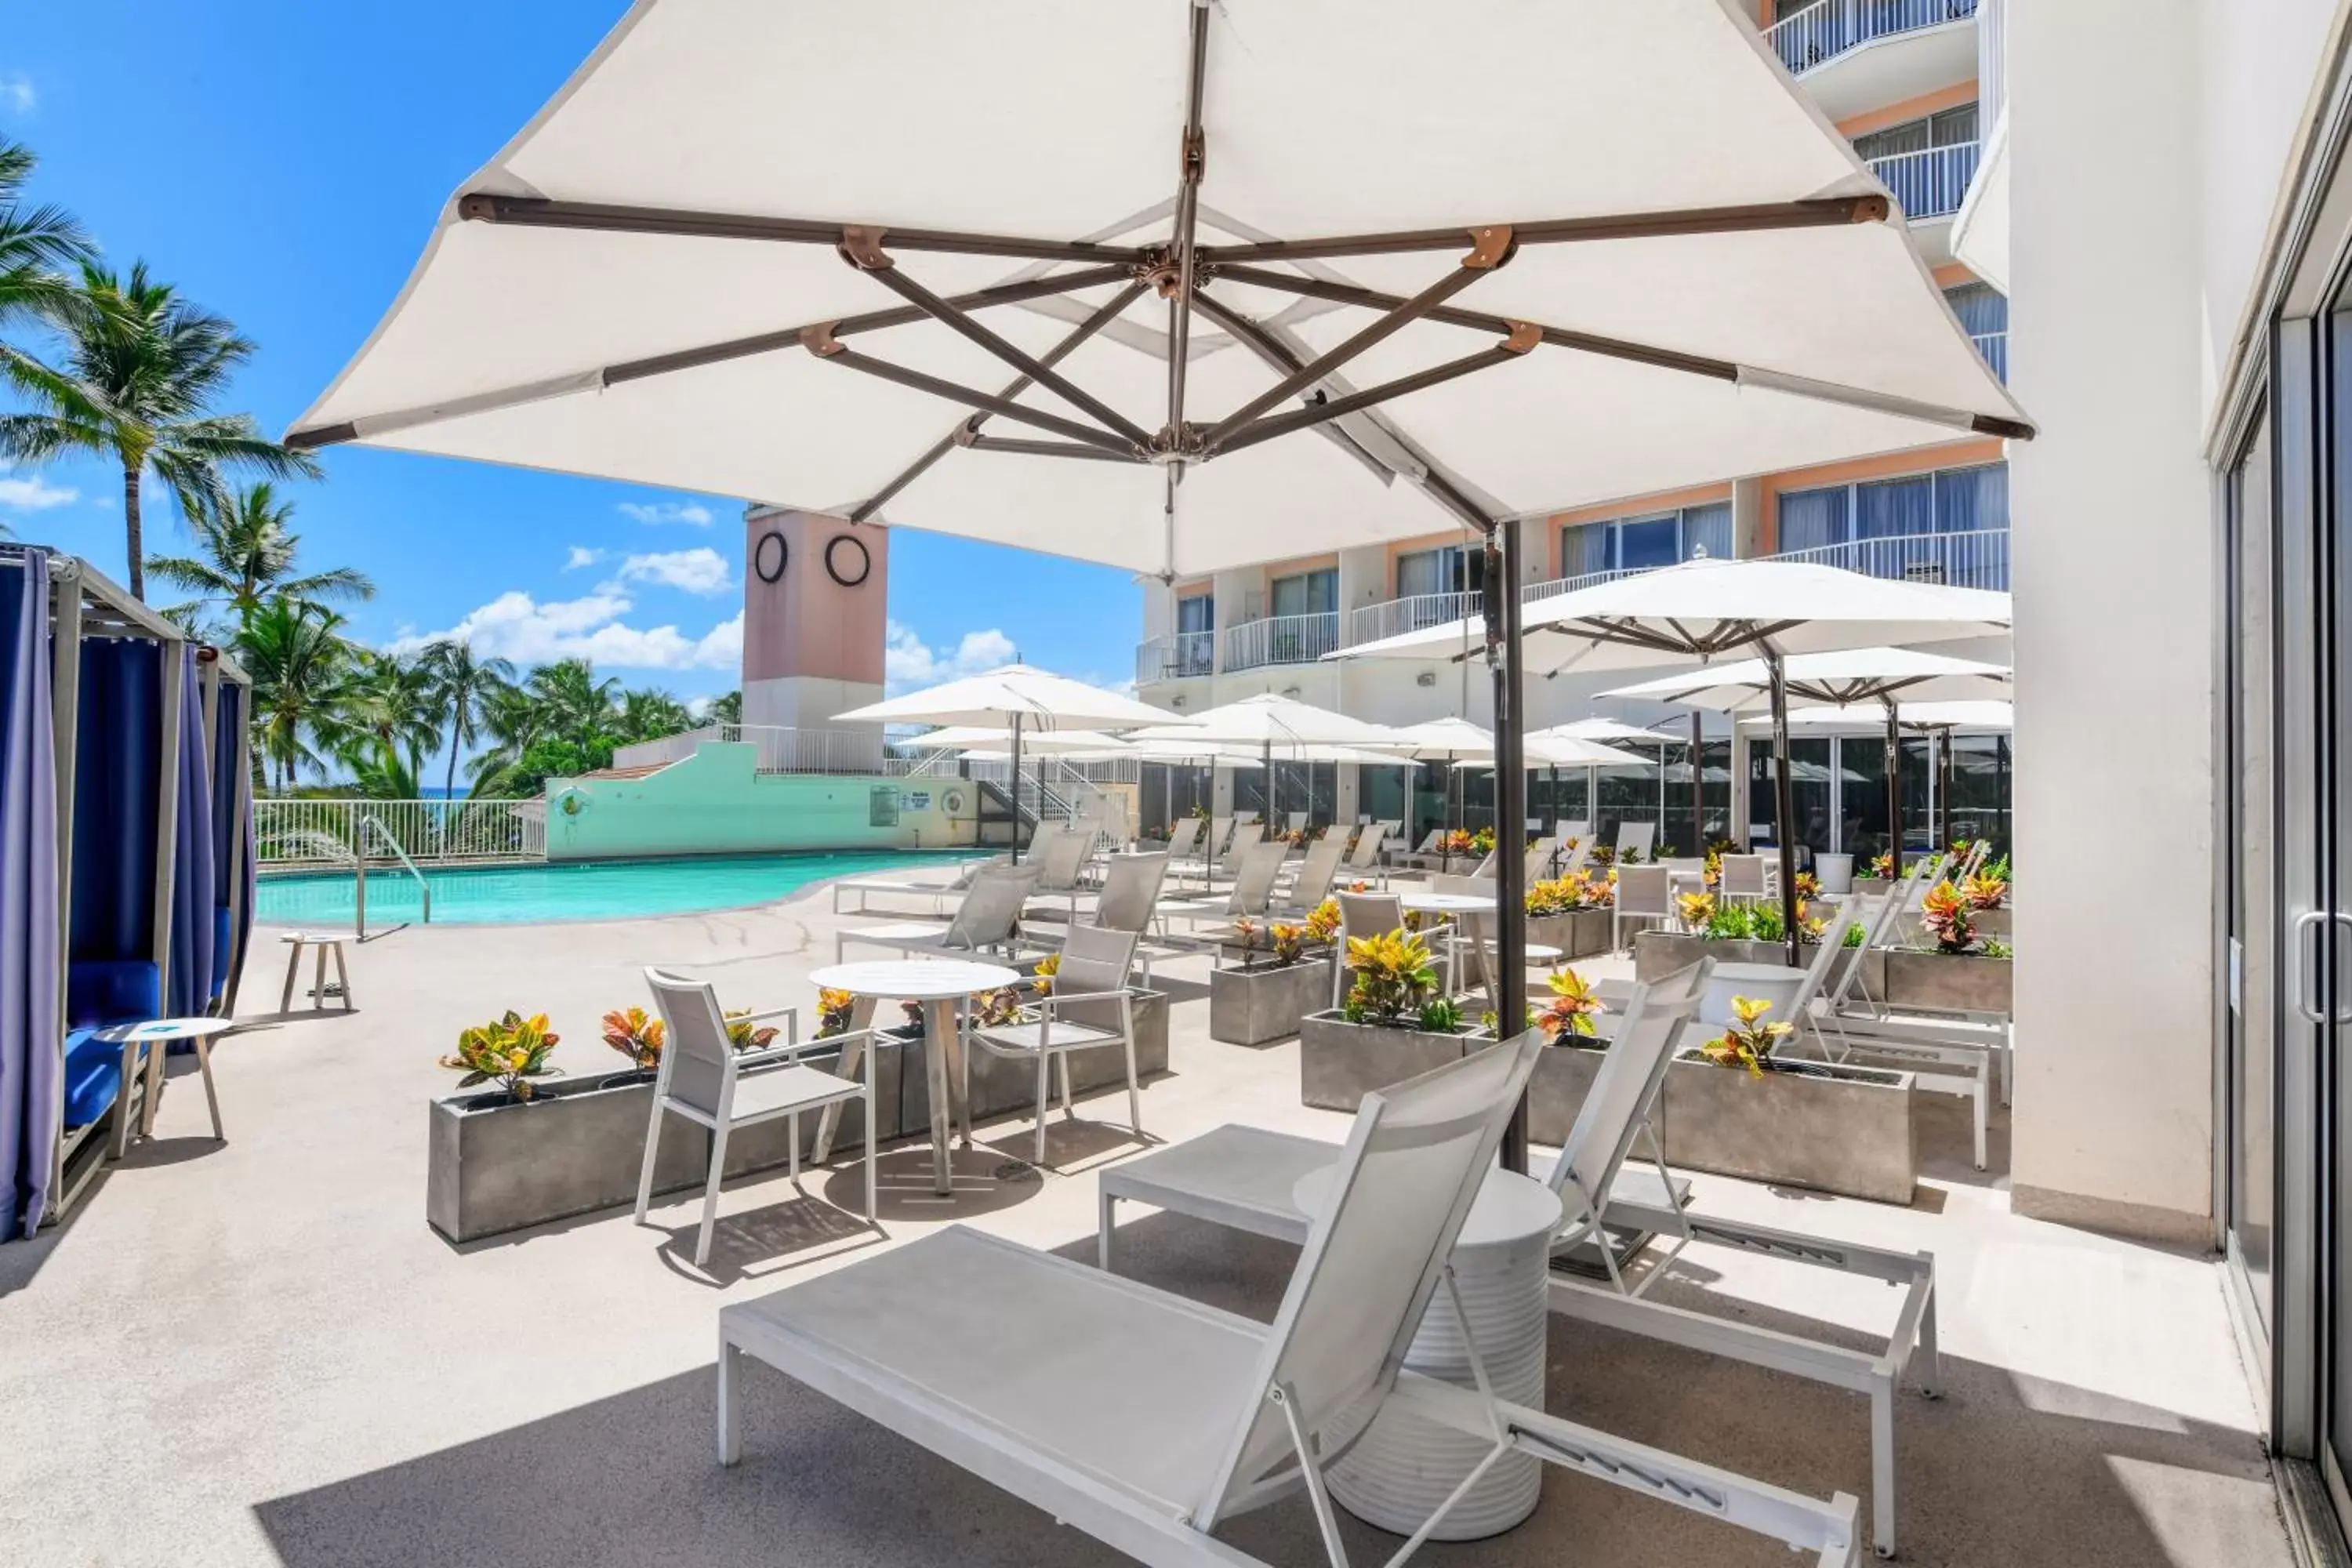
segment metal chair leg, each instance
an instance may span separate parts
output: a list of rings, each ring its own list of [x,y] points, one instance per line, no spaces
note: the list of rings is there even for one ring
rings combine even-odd
[[[343,945],[339,942],[331,945],[338,984],[342,994],[343,1010],[347,1012],[354,1010],[355,1004],[347,971]]]
[[[192,1042],[198,1058],[201,1077],[206,1094],[214,1136],[216,1142],[226,1142],[215,1082],[209,1058],[209,1043],[205,1037],[196,1036]]]
[[[633,1223],[643,1224],[649,1206],[655,1174],[658,1144],[664,1112],[657,1091],[646,1131],[640,1177]]]
[[[1036,1092],[1034,1163],[1042,1169],[1045,1167],[1045,1129],[1050,1102],[1048,1080],[1049,1066],[1052,1053],[1042,1050],[1038,1053]]]
[[[697,1245],[693,1261],[698,1268],[706,1264],[711,1242],[723,1173],[725,1151],[729,1128],[723,1120],[712,1131],[710,1163],[706,1185],[706,1194]]]
[[[289,959],[284,984],[280,1008],[281,1013],[290,1012],[302,954],[303,943],[298,939],[289,942]]]

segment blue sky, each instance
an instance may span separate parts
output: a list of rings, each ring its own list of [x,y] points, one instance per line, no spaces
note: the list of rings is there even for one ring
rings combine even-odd
[[[71,5],[12,5],[0,42],[0,132],[29,144],[42,159],[32,195],[72,208],[120,268],[141,257],[193,300],[226,315],[261,346],[234,400],[280,432],[332,377],[395,295],[448,195],[525,121],[625,9],[625,0],[425,0],[346,5],[312,0],[78,0]],[[312,564],[356,563],[379,584],[378,599],[352,612],[352,636],[381,646],[462,627],[481,646],[525,662],[578,650],[625,680],[692,697],[733,687],[741,543],[737,501],[346,447],[325,454],[327,481],[300,489],[297,524]],[[894,538],[889,600],[894,685],[995,661],[1016,647],[1027,661],[1111,685],[1130,677],[1140,595],[1126,574],[907,531]],[[19,537],[81,552],[118,577],[123,567],[119,477],[93,464],[0,473],[0,519]],[[175,550],[184,532],[160,507],[147,508],[150,549]]]

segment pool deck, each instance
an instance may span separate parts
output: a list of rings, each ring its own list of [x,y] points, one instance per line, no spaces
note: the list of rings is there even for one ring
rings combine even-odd
[[[730,1186],[709,1272],[689,1266],[696,1203],[681,1196],[636,1228],[625,1209],[456,1247],[425,1225],[425,1101],[455,1086],[436,1062],[459,1026],[510,1007],[548,1011],[564,1038],[555,1059],[576,1075],[616,1067],[596,1027],[603,1011],[647,1000],[637,971],[649,963],[711,978],[730,1006],[813,1003],[807,973],[832,959],[837,918],[816,889],[770,909],[564,926],[410,928],[352,952],[358,1012],[276,1016],[282,952],[263,930],[242,983],[247,1028],[214,1049],[228,1143],[210,1140],[203,1096],[178,1058],[155,1136],[104,1177],[68,1226],[0,1253],[0,1562],[57,1568],[530,1568],[1112,1564],[1115,1554],[761,1366],[749,1374],[745,1464],[722,1473],[710,1456],[715,1312],[940,1225],[921,1148],[886,1156],[885,1244],[815,1196],[857,1201],[856,1166],[811,1177],[804,1197],[779,1173]],[[2213,1261],[2015,1216],[2006,1200],[2006,1121],[1995,1122],[1993,1173],[1969,1170],[1958,1102],[1928,1096],[1921,1127],[1926,1184],[1906,1209],[1696,1176],[1699,1207],[1937,1255],[1949,1396],[1900,1406],[1903,1560],[1915,1563],[2283,1568],[2291,1562]],[[1866,1416],[1857,1396],[1555,1318],[1550,1337],[1551,1409],[1820,1496],[1867,1492]],[[1551,1472],[1536,1518],[1504,1538],[1426,1552],[1438,1564],[1785,1565],[1783,1549],[1592,1481]],[[1153,1137],[1174,1142],[1232,1121],[1338,1138],[1347,1120],[1300,1107],[1296,1042],[1252,1050],[1207,1039],[1204,958],[1159,967],[1172,993],[1171,1073],[1146,1087],[1143,1115]],[[954,1217],[1021,1242],[1092,1258],[1096,1167],[1133,1152],[1118,1127],[1055,1121],[1054,1175],[998,1182],[995,1151],[961,1160],[975,1194]],[[1863,1342],[1895,1310],[1885,1289],[1696,1247],[1664,1285],[1674,1300]],[[1296,1252],[1173,1216],[1144,1215],[1122,1229],[1123,1272],[1261,1317],[1271,1313]],[[1306,1504],[1294,1499],[1235,1524],[1227,1539],[1272,1563],[1322,1562]],[[1350,1555],[1378,1563],[1395,1542],[1351,1522]],[[998,1150],[1026,1155],[1026,1121],[982,1128]],[[1123,1117],[1123,1092],[1079,1107]]]

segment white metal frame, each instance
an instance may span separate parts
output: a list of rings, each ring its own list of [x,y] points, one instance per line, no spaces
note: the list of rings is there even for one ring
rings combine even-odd
[[[1121,1046],[1125,1059],[1130,1129],[1139,1142],[1150,1142],[1141,1124],[1133,1014],[1134,986],[1123,984],[1118,989],[1065,994],[1056,989],[1033,1002],[1038,1017],[1003,1026],[970,1025],[968,1044],[1001,1058],[1035,1062],[1034,1142],[1034,1165],[1045,1169],[1049,1066],[1055,1070],[1064,1116],[1074,1116],[1068,1058],[1073,1052]],[[1065,974],[1069,973],[1073,958],[1116,966],[1123,977],[1133,965],[1138,932],[1073,926],[1065,942]],[[1116,1031],[1064,1018],[1063,1012],[1072,1005],[1117,1003],[1118,1024]],[[963,1100],[969,1107],[971,1049],[959,1053]],[[1072,954],[1072,949],[1098,945],[1124,950],[1115,957],[1108,952]]]

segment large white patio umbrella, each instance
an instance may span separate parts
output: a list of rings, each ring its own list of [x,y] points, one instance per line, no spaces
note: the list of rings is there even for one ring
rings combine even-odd
[[[900,0],[639,0],[555,97],[445,205],[415,269],[375,333],[289,435],[302,448],[355,442],[686,489],[1024,546],[1168,578],[1470,526],[1487,541],[1486,583],[1521,581],[1517,520],[1601,500],[1982,435],[2032,434],[1947,307],[1886,189],[1797,89],[1737,0],[1003,0],[980,6]],[[1523,815],[1516,594],[1502,594],[1491,639],[1505,816]],[[1503,926],[1504,1015],[1515,1017],[1523,986],[1517,922]]]
[[[1951,844],[1950,803],[1954,754],[1952,740],[1958,734],[2000,734],[2013,731],[2013,706],[2005,700],[1951,700],[1927,701],[1903,701],[1894,706],[1892,717],[1897,729],[1927,736],[1938,778],[1939,842]],[[1792,710],[1788,716],[1788,726],[1843,732],[1875,732],[1879,723],[1879,714],[1863,706],[1822,706]],[[1769,720],[1759,719],[1741,722],[1761,724]]]
[[[1038,754],[1063,754],[1085,752],[1118,752],[1124,754],[1133,750],[1114,737],[1096,730],[1024,730],[1024,749]],[[932,730],[908,738],[904,743],[927,748],[960,750],[985,750],[1002,745],[1007,739],[1006,726],[952,725]]]
[[[1180,726],[1148,727],[1136,731],[1128,738],[1139,742],[1216,743],[1226,747],[1256,746],[1267,771],[1265,816],[1269,829],[1274,818],[1276,778],[1271,768],[1276,750],[1292,761],[1362,761],[1354,749],[1384,745],[1394,741],[1397,731],[1275,693],[1262,693],[1196,713]],[[1350,754],[1342,756],[1328,751],[1338,747]]]
[[[1016,663],[835,715],[835,721],[925,723],[1008,736],[1013,796],[1017,814],[1024,728],[1033,734],[1076,727],[1087,730],[1184,724],[1181,717],[1122,695]],[[1011,854],[1017,864],[1019,848],[1017,820]],[[1089,744],[1100,745],[1103,737],[1090,733]]]
[[[1605,716],[1596,715],[1531,732],[1529,739],[1556,738],[1605,744],[1615,742],[1659,746],[1658,759],[1640,758],[1641,764],[1659,767],[1661,831],[1664,818],[1664,785],[1673,776],[1664,765],[1665,747],[1675,742],[1659,731],[1639,727]],[[1595,831],[1599,829],[1598,766],[1623,764],[1587,764],[1587,807]],[[1705,848],[1704,789],[1693,790],[1694,844],[1702,854]],[[1688,745],[1695,759],[1700,755],[1703,738],[1695,716]]]
[[[2007,594],[1879,578],[1809,563],[1698,559],[1538,600],[1522,610],[1524,656],[1531,667],[1547,672],[1610,670],[1695,660],[1708,664],[1733,654],[1761,654],[1778,756],[1787,756],[1787,665],[1794,656],[2008,634],[2011,606]],[[1776,822],[1790,963],[1799,962],[1791,770],[1776,768]],[[1459,624],[1425,628],[1349,648],[1336,657],[1426,658],[1465,634]]]
[[[1902,875],[1901,753],[1897,705],[1905,700],[2000,700],[2009,695],[2012,683],[2009,667],[1915,649],[1880,647],[1800,656],[1786,659],[1783,666],[1787,696],[1818,703],[1842,706],[1874,702],[1884,710],[1885,777],[1894,875]],[[1733,713],[1770,705],[1773,670],[1765,659],[1692,670],[1601,693],[1601,697],[1670,700],[1702,709]]]

